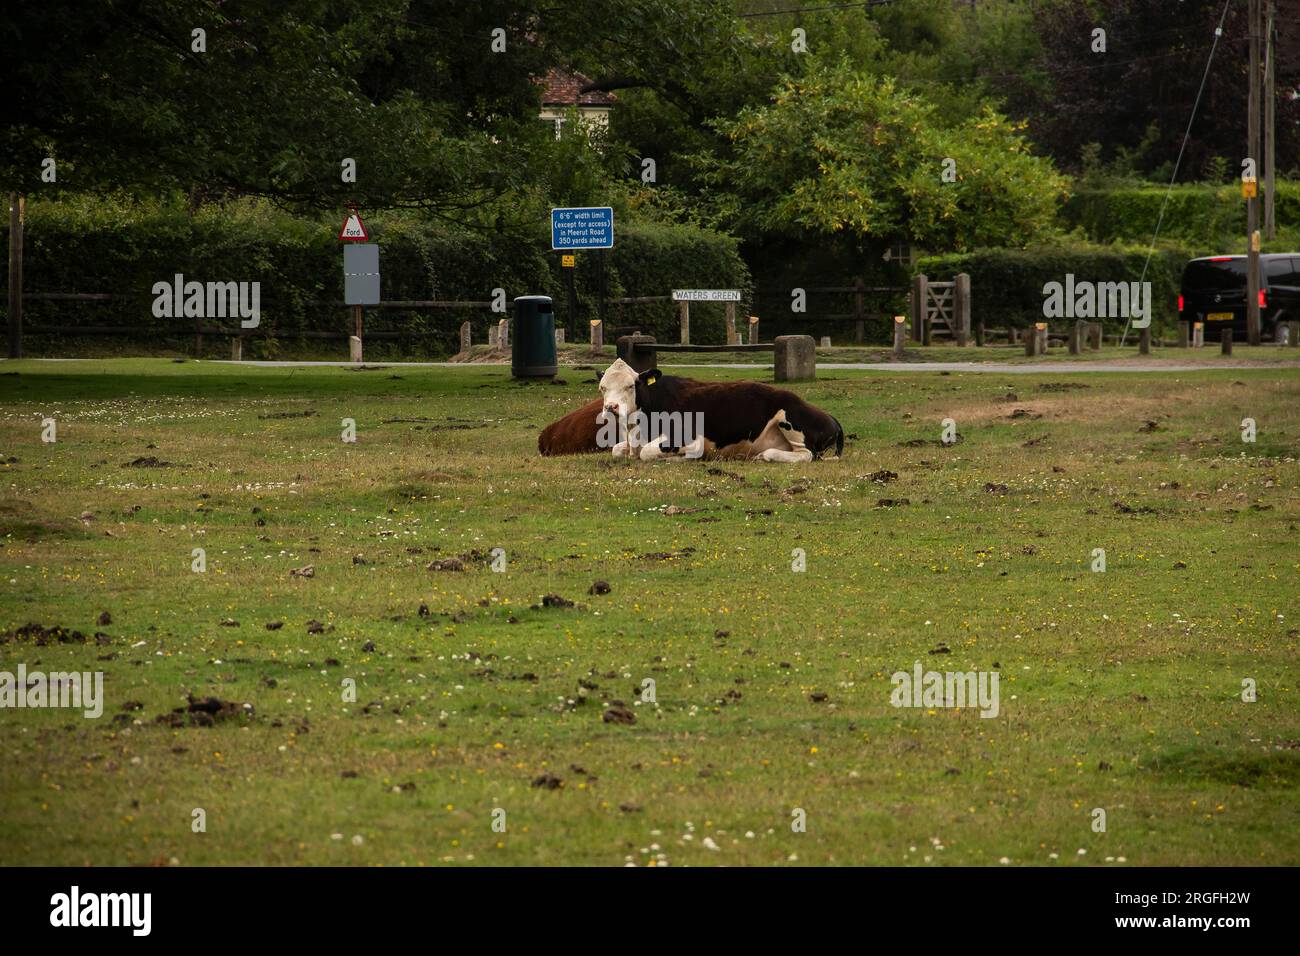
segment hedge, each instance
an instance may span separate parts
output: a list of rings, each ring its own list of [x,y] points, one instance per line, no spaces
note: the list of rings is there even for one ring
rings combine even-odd
[[[1065,281],[1066,274],[1073,274],[1076,280],[1097,282],[1138,281],[1148,254],[1146,246],[1098,245],[1077,242],[1015,250],[997,249],[925,257],[917,261],[914,271],[935,280],[948,280],[962,271],[971,276],[972,298],[972,325],[982,323],[989,328],[1022,327],[1044,320],[1045,283]],[[1163,242],[1151,258],[1145,280],[1151,282],[1153,328],[1157,331],[1176,322],[1176,305],[1182,270],[1190,255],[1185,249]],[[1120,331],[1125,325],[1124,318],[1102,320],[1108,331]],[[1064,328],[1069,320],[1061,320],[1053,324]]]
[[[1246,228],[1246,206],[1238,184],[1220,187],[1193,184],[1173,187],[1159,232],[1160,236],[1196,247],[1196,255],[1244,251]],[[1101,189],[1080,189],[1061,207],[1060,216],[1068,228],[1080,227],[1088,240],[1105,243],[1116,241],[1149,242],[1164,203],[1167,187],[1156,185]],[[1300,183],[1278,181],[1275,202],[1275,219],[1278,224],[1300,223]]]
[[[262,202],[242,201],[190,210],[178,199],[143,201],[124,197],[72,197],[29,201],[25,232],[24,287],[27,292],[129,292],[132,298],[101,302],[25,301],[25,326],[90,325],[144,328],[147,333],[130,337],[129,351],[190,347],[193,319],[154,318],[152,286],[181,272],[188,281],[260,281],[262,324],[244,353],[251,357],[343,351],[344,345],[301,337],[303,331],[347,331],[349,319],[344,308],[322,304],[343,300],[342,258],[337,233],[341,220],[295,216]],[[555,296],[558,323],[566,324],[566,280],[542,224],[530,235],[478,232],[449,225],[418,212],[404,211],[364,216],[371,237],[381,248],[382,293],[385,300],[489,300],[500,287],[508,300],[525,293]],[[606,254],[608,297],[666,294],[675,286],[749,287],[749,275],[731,237],[689,226],[618,223],[615,247]],[[485,342],[488,325],[501,317],[483,309],[369,312],[366,330],[402,330],[425,334],[398,347],[380,338],[367,345],[367,354],[447,355],[457,350],[459,324],[471,320],[476,341]],[[580,304],[579,335],[586,336],[586,319],[595,316],[598,284],[597,253],[580,253],[575,279]],[[630,307],[626,318],[653,333],[676,336],[676,310],[668,302],[656,307]],[[31,354],[55,354],[86,343],[45,335],[28,338]],[[705,315],[692,316],[699,333],[721,339],[721,317],[711,329]],[[224,352],[224,341],[207,339],[208,353]],[[621,316],[611,307],[607,322],[617,325]]]

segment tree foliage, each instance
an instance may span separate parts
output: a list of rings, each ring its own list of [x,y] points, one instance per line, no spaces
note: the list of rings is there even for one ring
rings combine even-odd
[[[860,76],[843,64],[811,76],[786,80],[768,105],[744,109],[734,120],[720,120],[714,125],[731,143],[728,158],[699,157],[707,182],[728,193],[719,204],[718,217],[743,231],[831,235],[845,233],[877,238],[904,237],[927,247],[962,249],[991,244],[1022,245],[1049,229],[1066,184],[1047,161],[1032,155],[1019,127],[990,109],[951,125],[940,125],[935,119],[936,107],[916,94],[900,90],[893,80]]]

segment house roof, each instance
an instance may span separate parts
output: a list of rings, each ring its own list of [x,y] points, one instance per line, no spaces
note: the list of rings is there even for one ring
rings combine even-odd
[[[617,102],[617,98],[611,94],[600,91],[580,92],[581,88],[591,82],[589,78],[579,73],[571,72],[558,68],[552,68],[544,78],[536,81],[543,87],[542,106],[580,106],[609,107]]]

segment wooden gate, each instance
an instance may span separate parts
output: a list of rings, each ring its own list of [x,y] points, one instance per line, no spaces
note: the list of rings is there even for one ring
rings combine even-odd
[[[914,340],[929,346],[934,334],[951,338],[961,347],[970,343],[970,276],[962,272],[953,280],[932,282],[923,274],[913,277],[909,303]]]

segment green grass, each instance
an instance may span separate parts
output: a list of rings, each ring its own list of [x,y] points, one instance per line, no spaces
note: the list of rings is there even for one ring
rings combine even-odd
[[[1300,710],[1297,706],[1300,374],[1291,368],[1084,376],[831,372],[797,390],[836,415],[851,435],[843,460],[803,465],[615,462],[603,455],[544,460],[535,453],[538,428],[595,395],[594,371],[566,369],[563,384],[515,384],[505,368],[275,369],[126,359],[91,363],[5,362],[1,381],[0,464],[0,670],[103,669],[107,707],[98,721],[64,710],[0,710],[0,864],[646,864],[1111,864],[1300,864]],[[1002,711],[892,708],[890,675],[920,660],[927,669],[998,671]],[[157,722],[193,694],[254,705],[254,717],[202,727]],[[28,622],[107,634],[110,644],[41,644],[12,632]],[[634,709],[635,725],[602,721],[613,699]],[[463,572],[426,570],[434,559],[471,554]],[[942,418],[955,418],[963,441],[938,445]],[[655,679],[657,704],[635,703],[643,678]],[[505,548],[505,574],[474,557]],[[534,607],[547,593],[575,601],[575,608]],[[206,548],[208,572],[191,573],[191,549]],[[740,369],[697,372],[711,378],[765,377]],[[39,441],[45,416],[57,419],[58,442]],[[1258,442],[1240,441],[1242,418],[1258,421]],[[356,419],[358,442],[340,441],[342,418]],[[1107,572],[1090,572],[1092,549],[1107,550]],[[207,833],[191,833],[192,809],[206,810]],[[793,809],[807,811],[807,833],[791,832]],[[792,549],[806,550],[807,572],[791,572]],[[1096,807],[1107,810],[1107,832],[1090,829]],[[1241,701],[1243,679],[1256,681],[1258,701]],[[493,809],[506,810],[507,833],[492,831]],[[343,679],[356,681],[356,703],[341,700]],[[899,477],[885,486],[866,477],[885,468]],[[123,467],[150,455],[168,467]]]

